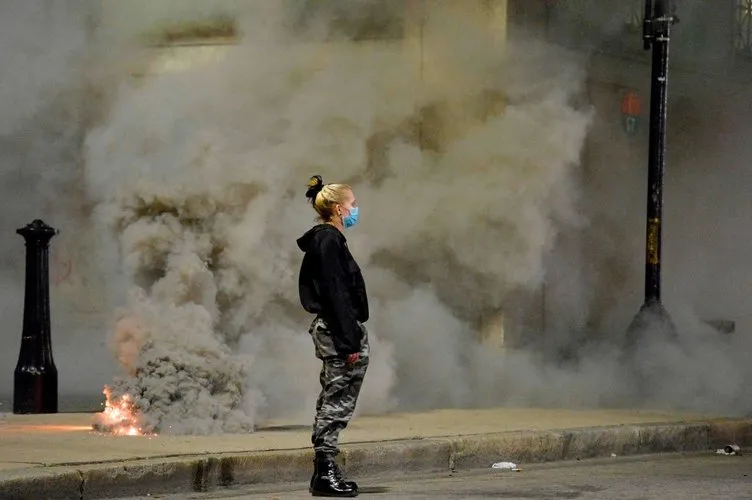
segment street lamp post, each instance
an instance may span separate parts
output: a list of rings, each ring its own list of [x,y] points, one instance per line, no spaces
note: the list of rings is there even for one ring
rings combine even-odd
[[[675,328],[671,319],[661,302],[661,273],[663,186],[666,152],[667,90],[670,34],[672,26],[677,20],[670,5],[671,0],[646,0],[643,28],[643,39],[645,50],[652,49],[652,62],[649,145],[646,236],[645,299],[643,305],[629,327],[628,343],[633,346],[648,329],[652,332],[664,334],[669,338],[675,337]]]

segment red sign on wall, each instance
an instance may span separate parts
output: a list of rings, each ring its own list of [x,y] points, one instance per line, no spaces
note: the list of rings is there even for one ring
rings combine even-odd
[[[622,98],[621,103],[622,124],[625,130],[630,136],[635,134],[638,128],[642,111],[642,102],[638,95],[635,91],[630,90],[626,92]]]

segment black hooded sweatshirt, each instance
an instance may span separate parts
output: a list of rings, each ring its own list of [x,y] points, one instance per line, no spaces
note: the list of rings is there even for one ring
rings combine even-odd
[[[301,303],[305,310],[322,318],[327,324],[331,332],[334,346],[340,356],[343,357],[360,351],[362,333],[358,322],[364,323],[370,318],[365,284],[359,267],[353,258],[348,248],[345,236],[335,227],[329,224],[320,224],[312,228],[296,241],[298,246],[305,254],[300,270],[299,281],[299,291]]]

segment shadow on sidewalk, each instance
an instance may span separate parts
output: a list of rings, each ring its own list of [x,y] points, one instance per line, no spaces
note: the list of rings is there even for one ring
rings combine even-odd
[[[359,493],[362,494],[385,494],[390,492],[390,488],[386,487],[366,487],[364,486],[359,488]]]
[[[280,432],[303,431],[310,431],[312,426],[308,425],[275,425],[265,426],[261,425],[254,430],[257,432]]]

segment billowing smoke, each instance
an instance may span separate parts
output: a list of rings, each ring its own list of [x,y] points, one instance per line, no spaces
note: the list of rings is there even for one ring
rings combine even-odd
[[[433,9],[425,27],[433,34],[418,52],[396,42],[354,43],[343,30],[326,43],[332,32],[319,26],[298,37],[283,28],[293,13],[267,10],[259,17],[252,10],[242,17],[245,32],[258,33],[257,23],[278,19],[279,28],[227,51],[225,59],[178,72],[157,74],[121,88],[106,117],[87,137],[86,180],[90,196],[99,201],[98,220],[116,231],[129,279],[139,290],[119,322],[113,346],[129,373],[116,381],[114,394],[133,393],[149,427],[184,432],[246,429],[258,417],[307,412],[316,393],[316,367],[295,292],[301,254],[292,242],[315,218],[299,190],[311,173],[321,173],[327,181],[351,181],[364,209],[363,226],[351,234],[351,245],[367,273],[373,305],[372,333],[374,356],[361,408],[373,412],[398,407],[470,404],[477,394],[470,380],[477,337],[467,323],[499,307],[509,291],[536,287],[543,277],[543,260],[560,228],[577,223],[577,187],[572,181],[591,116],[573,106],[582,88],[584,74],[572,57],[532,44],[503,52],[487,31],[472,24],[457,26],[454,13]],[[432,61],[433,75],[420,75],[420,58]],[[404,22],[402,9],[393,11],[393,22]]]
[[[88,237],[67,240],[88,266],[77,270],[87,283],[59,290],[78,304],[95,302],[114,322],[93,321],[99,334],[68,341],[77,348],[106,339],[118,366],[116,378],[95,380],[135,399],[145,429],[168,433],[245,432],[273,417],[309,422],[318,389],[318,365],[306,330],[311,318],[300,309],[297,294],[297,272],[302,256],[293,241],[315,222],[303,195],[309,175],[321,173],[326,181],[351,183],[362,208],[361,226],[348,233],[350,247],[363,268],[372,306],[372,357],[359,412],[480,405],[659,406],[707,411],[719,403],[744,411],[739,385],[752,374],[733,362],[743,340],[716,341],[689,311],[677,310],[685,342],[681,348],[653,341],[639,347],[641,367],[659,378],[646,398],[625,378],[616,341],[640,303],[594,296],[600,281],[623,282],[588,266],[587,255],[604,259],[637,253],[627,263],[639,291],[640,244],[634,251],[607,228],[633,202],[615,186],[594,196],[579,163],[595,114],[587,104],[585,60],[540,41],[516,39],[502,47],[482,14],[459,15],[450,2],[433,2],[418,40],[403,2],[370,0],[318,3],[269,1],[173,3],[148,17],[111,15],[109,29],[93,30],[93,41],[70,48],[81,64],[50,71],[52,95],[66,109],[86,109],[75,138],[60,136],[65,149],[83,154],[71,172],[73,193],[51,190],[41,197],[54,207],[81,204],[64,222]],[[240,29],[239,45],[141,50],[138,35],[220,14]],[[529,324],[542,285],[558,314],[545,325]],[[44,141],[46,114],[32,122],[34,141]],[[496,349],[503,327],[505,341],[544,349]],[[3,114],[1,124],[16,125],[24,115]],[[641,188],[628,190],[638,207],[644,206]],[[39,185],[58,186],[52,173]],[[44,96],[47,91],[28,89],[29,95]]]

